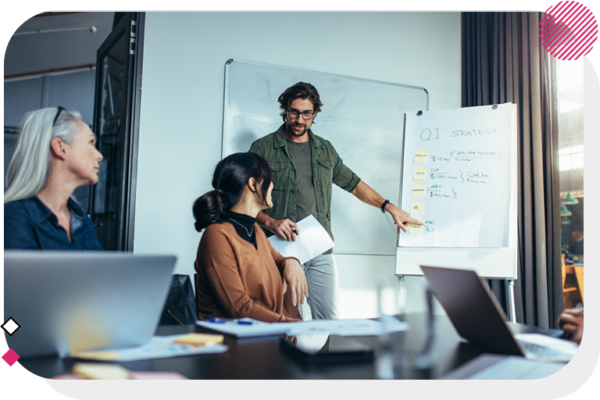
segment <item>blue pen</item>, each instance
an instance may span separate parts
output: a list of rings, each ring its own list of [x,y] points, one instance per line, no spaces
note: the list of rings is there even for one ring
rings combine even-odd
[[[252,325],[253,323],[252,321],[244,320],[238,320],[238,324],[241,325]]]
[[[210,322],[217,323],[225,323],[226,321],[222,319],[218,318],[208,318],[209,323]]]

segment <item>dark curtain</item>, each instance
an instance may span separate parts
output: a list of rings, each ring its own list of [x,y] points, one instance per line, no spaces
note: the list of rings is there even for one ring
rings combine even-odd
[[[559,198],[557,94],[555,61],[540,44],[538,29],[541,13],[504,13],[491,12],[487,13],[462,13],[462,107],[498,104],[509,102],[517,104],[518,112],[518,274],[515,287],[516,318],[518,322],[544,327],[556,327],[556,321],[562,309],[562,282],[560,256],[560,202]],[[506,309],[506,295],[503,281],[492,281],[492,289]]]

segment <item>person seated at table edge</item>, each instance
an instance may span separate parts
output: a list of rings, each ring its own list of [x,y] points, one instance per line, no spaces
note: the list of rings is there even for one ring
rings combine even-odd
[[[266,322],[285,322],[298,321],[301,317],[297,307],[303,303],[308,291],[305,277],[297,258],[283,256],[276,251],[255,221],[259,211],[272,207],[271,192],[273,188],[271,168],[263,157],[250,153],[235,153],[218,162],[215,170],[212,185],[215,189],[204,194],[195,201],[193,208],[195,227],[198,232],[204,231],[198,249],[196,262],[199,320],[205,320],[212,317],[221,318],[240,318],[247,317]]]
[[[560,315],[558,319],[558,324],[560,328],[565,332],[565,337],[574,342],[580,344],[582,339],[583,333],[584,320],[583,315],[583,308],[571,308],[563,311]]]
[[[20,127],[15,152],[8,167],[4,195],[4,249],[74,250],[102,250],[92,222],[79,205],[71,197],[74,190],[80,186],[98,183],[99,163],[103,157],[96,147],[96,136],[82,120],[78,112],[68,111],[61,107],[51,107],[27,113]]]

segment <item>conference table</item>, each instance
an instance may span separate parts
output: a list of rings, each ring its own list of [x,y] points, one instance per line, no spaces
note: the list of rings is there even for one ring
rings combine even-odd
[[[116,363],[132,371],[174,371],[192,379],[324,379],[328,380],[357,379],[377,379],[376,364],[375,359],[367,361],[316,363],[306,363],[282,348],[278,336],[238,339],[226,336],[224,342],[229,348],[225,353],[199,355]],[[485,349],[469,344],[460,338],[446,315],[437,315],[433,316],[432,335],[428,335],[428,318],[426,314],[410,314],[404,319],[411,325],[409,330],[390,334],[390,340],[396,349],[395,356],[406,360],[399,364],[397,371],[397,379],[439,379],[447,373],[486,352]],[[79,361],[71,358],[45,357],[22,359],[18,360],[27,370],[41,377],[48,378],[70,373],[74,364]],[[208,333],[209,331],[194,325],[188,326],[159,326],[156,332],[158,336],[181,334],[192,332]],[[556,336],[558,331],[539,328],[519,324],[507,323],[514,333],[543,333]],[[422,352],[428,342],[429,336],[428,357],[429,363],[425,367],[412,365],[407,354],[417,354]],[[353,337],[353,339],[370,346],[378,346],[377,336]]]

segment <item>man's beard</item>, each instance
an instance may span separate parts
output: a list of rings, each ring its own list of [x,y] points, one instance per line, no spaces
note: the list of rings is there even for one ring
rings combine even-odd
[[[289,130],[292,135],[296,137],[302,137],[307,131],[306,125],[296,124],[290,124],[290,129]],[[295,126],[304,126],[304,129],[301,131],[297,133],[296,132],[293,128]]]

